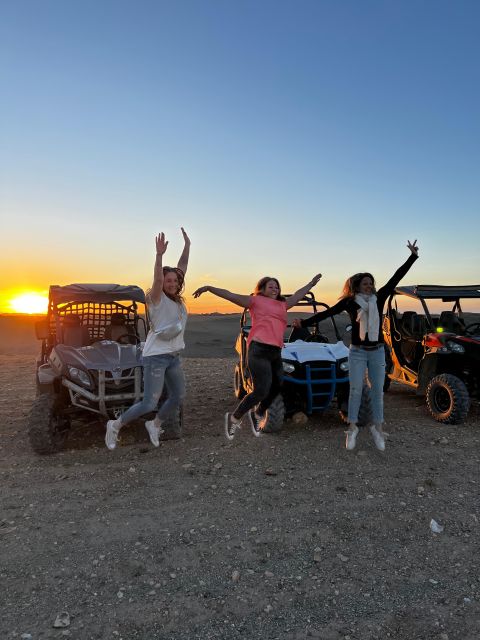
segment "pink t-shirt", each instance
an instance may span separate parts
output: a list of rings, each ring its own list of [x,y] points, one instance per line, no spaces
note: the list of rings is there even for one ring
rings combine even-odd
[[[286,301],[275,300],[262,295],[251,295],[249,307],[252,320],[252,326],[247,341],[248,345],[253,340],[263,343],[280,347],[284,346],[284,334],[287,324],[287,306]]]

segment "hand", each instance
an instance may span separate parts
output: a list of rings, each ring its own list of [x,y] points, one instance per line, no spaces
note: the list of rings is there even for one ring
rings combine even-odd
[[[419,247],[416,245],[417,241],[418,240],[414,240],[413,244],[408,241],[407,242],[407,246],[413,254],[417,255],[418,256]]]
[[[292,327],[297,329],[302,328],[301,325],[301,321],[299,318],[295,318],[291,323],[291,325]]]
[[[157,236],[155,241],[156,243],[156,253],[160,255],[162,255],[166,252],[168,244],[168,241],[165,240],[165,234],[162,232]]]
[[[208,292],[209,288],[209,286],[207,285],[199,288],[192,294],[194,298],[196,298],[200,297],[203,293]]]
[[[322,276],[322,274],[316,274],[312,279],[310,283],[310,286],[313,287],[318,283]]]
[[[190,246],[191,242],[190,239],[185,231],[183,227],[181,227],[181,229],[184,240],[185,245],[186,245]]]

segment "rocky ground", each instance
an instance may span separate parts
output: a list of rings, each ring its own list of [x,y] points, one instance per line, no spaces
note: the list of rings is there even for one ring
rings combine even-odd
[[[212,638],[361,640],[366,639],[471,639],[480,637],[479,503],[480,411],[476,404],[463,426],[440,426],[429,418],[422,399],[394,384],[386,397],[388,442],[385,454],[376,451],[367,432],[360,435],[357,450],[345,452],[343,429],[334,410],[301,424],[287,423],[282,434],[254,438],[246,428],[231,444],[222,435],[222,414],[232,405],[232,359],[185,359],[189,389],[183,440],[163,442],[158,450],[151,447],[142,424],[124,429],[120,448],[108,453],[103,442],[103,424],[75,427],[63,453],[41,458],[31,451],[26,433],[26,417],[34,397],[33,356],[0,356],[0,472],[2,495],[0,530],[0,637],[4,639],[208,639]],[[445,528],[441,533],[431,532],[432,519]]]

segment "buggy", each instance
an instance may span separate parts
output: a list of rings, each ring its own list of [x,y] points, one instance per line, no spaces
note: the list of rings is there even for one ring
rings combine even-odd
[[[29,416],[29,437],[32,448],[38,453],[52,453],[61,450],[73,420],[91,420],[92,415],[104,418],[117,418],[131,405],[141,400],[143,393],[142,351],[146,332],[146,323],[139,311],[139,305],[145,305],[145,293],[139,286],[111,284],[73,284],[65,286],[51,285],[49,292],[48,311],[45,319],[38,321],[35,326],[37,338],[42,341],[41,352],[36,364],[36,377],[37,395]],[[174,418],[181,421],[181,414]]]
[[[319,324],[314,325],[310,331],[306,329],[292,329],[286,339],[282,353],[284,375],[282,391],[272,403],[267,413],[268,417],[263,432],[279,432],[282,428],[285,416],[300,412],[310,415],[317,412],[324,412],[335,399],[340,410],[344,413],[348,402],[349,385],[348,362],[348,349],[342,341],[335,319],[330,317],[332,333],[337,341],[331,343],[326,335],[320,332]],[[247,362],[247,340],[251,327],[249,311],[245,308],[240,321],[240,330],[235,347],[240,359],[234,369],[234,386],[235,396],[240,399],[254,388]],[[314,314],[321,309],[329,309],[328,305],[315,299],[314,294],[310,292],[296,306],[309,308]],[[258,432],[255,421],[251,420],[252,430],[256,436]]]
[[[463,423],[467,416],[472,398],[480,400],[480,315],[466,311],[467,305],[480,300],[480,285],[454,286],[426,285],[397,287],[387,302],[387,309],[383,322],[384,337],[391,353],[387,366],[386,387],[392,380],[411,387],[420,395],[425,395],[428,409],[433,418],[440,423],[453,424]]]

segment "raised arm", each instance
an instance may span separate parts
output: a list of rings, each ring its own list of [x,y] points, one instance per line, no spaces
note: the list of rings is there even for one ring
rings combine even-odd
[[[239,306],[246,308],[250,305],[250,296],[246,295],[237,294],[224,289],[217,288],[210,285],[206,285],[197,289],[193,294],[193,297],[196,298],[200,297],[204,292],[209,292],[217,296],[227,300]]]
[[[377,297],[386,299],[394,290],[401,280],[407,273],[413,264],[418,258],[418,254],[419,248],[416,243],[416,239],[413,244],[408,241],[407,246],[410,250],[411,254],[404,264],[400,266],[387,283],[378,290]]]
[[[163,288],[163,256],[167,249],[168,243],[165,239],[164,233],[163,232],[155,237],[156,249],[156,257],[154,269],[154,277],[152,287],[150,291],[150,298],[153,304],[158,304],[160,301]]]
[[[181,270],[185,276],[187,270],[189,257],[190,248],[191,242],[188,236],[183,227],[180,228],[182,232],[184,240],[184,248],[177,265],[177,268]]]
[[[322,276],[322,274],[318,274],[313,277],[311,281],[301,288],[297,290],[294,294],[286,298],[287,309],[294,307],[305,295],[312,288],[318,283]]]

